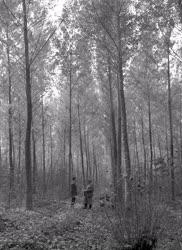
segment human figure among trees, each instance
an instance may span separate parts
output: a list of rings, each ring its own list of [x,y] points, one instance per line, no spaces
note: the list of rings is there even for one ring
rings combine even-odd
[[[92,207],[93,199],[94,188],[93,185],[92,180],[88,180],[88,184],[85,190],[84,191],[84,209],[90,208],[89,209],[93,208]]]
[[[74,177],[72,178],[71,189],[71,206],[74,206],[76,201],[77,192],[76,177]]]

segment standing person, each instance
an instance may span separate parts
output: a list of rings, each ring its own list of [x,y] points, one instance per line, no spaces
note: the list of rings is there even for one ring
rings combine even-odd
[[[92,208],[93,196],[94,189],[91,179],[90,181],[89,179],[88,184],[85,191],[84,192],[85,199],[84,200],[84,209],[86,209],[88,207],[90,209]]]
[[[74,177],[72,178],[71,189],[71,206],[74,206],[76,200],[77,192],[76,177]]]

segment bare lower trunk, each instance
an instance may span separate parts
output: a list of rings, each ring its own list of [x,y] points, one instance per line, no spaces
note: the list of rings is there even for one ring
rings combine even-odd
[[[29,52],[28,30],[27,27],[27,18],[26,1],[22,0],[24,27],[24,35],[25,55],[26,75],[26,88],[27,108],[27,119],[26,130],[25,149],[25,155],[26,175],[27,186],[26,195],[26,208],[29,210],[33,209],[32,192],[32,180],[31,161],[31,135],[32,115],[32,105],[31,90],[30,71]]]
[[[173,137],[173,123],[172,112],[171,95],[171,89],[170,72],[170,52],[169,43],[168,46],[168,68],[167,72],[168,80],[168,105],[169,123],[170,141],[170,158],[171,176],[171,196],[172,200],[175,200],[175,183],[174,166],[174,154]]]
[[[21,175],[21,145],[22,141],[21,143],[22,138],[21,125],[21,120],[20,105],[20,100],[18,100],[18,105],[19,109],[18,113],[19,111],[18,118],[18,181],[17,179],[18,185],[20,185]]]
[[[109,88],[110,106],[110,114],[111,132],[111,158],[112,170],[113,182],[115,193],[117,189],[117,141],[115,120],[115,116],[113,100],[112,82],[112,77],[111,66],[110,57],[108,57],[108,76]]]
[[[42,99],[42,154],[43,152],[42,156],[43,170],[43,195],[45,195],[47,187],[46,186],[46,165],[45,160],[46,156],[45,145],[45,128],[44,113],[44,109],[43,96]]]
[[[153,168],[152,170],[153,162],[153,150],[152,135],[152,128],[151,113],[151,108],[150,93],[148,89],[148,116],[149,132],[149,136],[150,152],[150,184],[151,186],[150,191],[152,191],[153,175]]]
[[[124,152],[126,171],[126,205],[129,206],[131,205],[131,190],[130,183],[131,169],[131,165],[129,147],[128,140],[127,121],[126,106],[125,102],[124,85],[123,67],[122,56],[121,37],[120,20],[121,22],[119,13],[118,16],[118,21],[117,25],[118,31],[118,70],[120,85],[121,104],[122,120],[122,132],[123,142]],[[118,148],[118,153],[120,153],[119,150]]]
[[[70,76],[69,96],[70,100],[69,101],[69,179],[68,181],[69,185],[69,189],[70,191],[71,184],[72,168],[72,53],[70,50],[70,70],[69,75],[70,73],[69,78]]]
[[[86,182],[88,182],[89,176],[89,166],[90,168],[89,163],[88,155],[87,142],[86,129],[84,125],[84,143],[85,149],[86,163]]]
[[[143,114],[142,112],[141,122],[142,136],[143,153],[144,165],[144,179],[146,183],[147,177],[147,160],[146,149],[145,142],[144,129]]]
[[[118,138],[117,145],[117,182],[120,179],[121,175],[121,83],[118,77],[117,76],[118,88],[118,136],[117,140]],[[120,192],[122,191],[120,190],[119,190]]]
[[[136,122],[134,119],[134,134],[135,146],[136,158],[136,162],[138,173],[138,177],[140,181],[141,178],[141,173],[139,156],[138,148],[137,135],[136,126]]]
[[[85,172],[84,167],[84,163],[83,148],[82,137],[81,128],[80,113],[79,102],[78,105],[78,113],[79,125],[79,129],[80,143],[80,149],[81,163],[82,170],[83,184],[84,188],[86,187]]]
[[[8,81],[8,96],[9,108],[8,115],[9,113],[8,119],[8,123],[9,129],[8,127],[9,133],[9,161],[10,171],[9,175],[10,181],[10,195],[9,199],[11,199],[12,192],[14,191],[14,172],[13,155],[13,139],[12,122],[12,88],[11,71],[10,55],[9,40],[9,35],[8,26],[7,28],[6,35],[7,41],[7,45],[6,49],[7,55],[7,63]]]
[[[53,180],[54,182],[53,175],[53,143],[52,132],[52,128],[50,125],[50,141],[51,143],[50,148],[51,146],[50,151],[50,164],[51,178],[51,183],[53,189],[54,185]]]
[[[34,129],[32,129],[32,142],[33,146],[32,144],[33,148],[33,171],[32,176],[33,192],[35,195],[37,188],[36,186],[37,182],[37,164],[36,149],[36,142],[35,138]]]

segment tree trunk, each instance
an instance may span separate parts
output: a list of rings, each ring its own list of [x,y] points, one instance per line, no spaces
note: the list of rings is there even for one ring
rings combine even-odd
[[[118,132],[117,136],[118,134],[117,147],[118,151],[117,152],[117,180],[118,182],[121,177],[121,84],[119,79],[117,76],[118,92]]]
[[[63,158],[64,170],[66,167],[66,127],[64,130],[63,140],[64,138],[63,147]]]
[[[170,141],[170,158],[171,176],[171,196],[172,200],[175,200],[175,183],[174,166],[174,154],[173,137],[173,121],[172,114],[171,93],[171,89],[170,72],[170,54],[169,41],[168,44],[168,52],[167,50],[168,56],[167,72],[168,82],[168,107],[169,123]]]
[[[150,186],[150,191],[152,191],[153,175],[153,150],[152,135],[152,129],[151,114],[151,106],[150,95],[150,91],[148,88],[148,120],[149,132],[149,136],[150,152],[150,184],[151,188]]]
[[[134,119],[134,135],[135,145],[136,159],[136,163],[138,171],[138,177],[140,181],[141,178],[141,173],[139,156],[138,148],[137,135],[136,126],[136,122]]]
[[[124,85],[123,67],[122,56],[121,38],[120,19],[120,14],[118,14],[117,26],[118,40],[118,70],[120,85],[121,104],[122,120],[122,134],[123,140],[124,152],[126,171],[126,198],[127,206],[130,206],[131,200],[131,190],[130,183],[131,169],[131,165],[129,147],[128,140],[127,121],[126,106],[125,102]],[[118,150],[118,155],[120,152],[118,148]]]
[[[42,153],[43,153],[42,155],[43,159],[42,157],[43,169],[43,195],[47,194],[46,193],[46,165],[45,160],[46,156],[45,145],[45,126],[44,113],[44,109],[43,96],[42,98],[42,151],[43,149]]]
[[[32,115],[32,103],[31,90],[30,71],[29,52],[28,30],[27,27],[27,18],[26,1],[22,0],[23,13],[24,27],[24,36],[25,56],[26,76],[26,88],[27,108],[27,119],[26,130],[25,149],[25,154],[26,174],[27,187],[26,194],[26,208],[30,211],[33,207],[32,194],[32,181],[31,162],[31,135]]]
[[[53,177],[53,145],[52,132],[52,128],[50,125],[50,139],[51,145],[49,146],[51,146],[50,150],[51,148],[50,153],[50,164],[51,178],[51,183],[53,189],[54,185],[53,180],[54,182]]]
[[[91,179],[92,175],[92,167],[91,163],[90,150],[90,141],[89,130],[86,135],[87,137],[87,141],[86,139],[87,145],[86,143],[87,150],[88,164],[89,169],[88,167],[89,174],[89,179]]]
[[[147,177],[147,161],[146,148],[145,143],[144,128],[143,115],[143,111],[142,113],[141,122],[142,136],[143,153],[144,163],[144,179],[146,183]]]
[[[111,154],[111,158],[113,181],[114,189],[116,193],[117,187],[117,139],[116,132],[115,119],[115,115],[113,101],[112,83],[112,78],[111,65],[110,58],[108,55],[108,80],[109,84],[110,104],[110,113],[111,131],[111,148],[112,152]]]
[[[162,156],[162,152],[160,140],[160,136],[158,134],[158,146],[160,158],[164,157]]]
[[[85,149],[86,163],[86,184],[88,182],[89,176],[89,162],[88,157],[87,142],[86,129],[84,125],[84,141]]]
[[[10,55],[9,40],[9,33],[8,28],[7,26],[6,35],[7,44],[6,48],[7,58],[7,63],[8,81],[8,102],[9,106],[8,115],[8,119],[9,143],[9,164],[10,168],[9,179],[10,188],[9,192],[10,197],[9,198],[11,201],[11,197],[14,190],[14,172],[13,155],[13,139],[12,122],[12,88],[11,71]]]
[[[32,172],[33,176],[32,180],[33,184],[33,193],[35,194],[37,190],[36,183],[37,185],[37,164],[36,149],[36,142],[35,137],[34,128],[32,128],[32,142],[33,146],[32,144],[33,148],[33,174]]]
[[[182,88],[180,91],[180,116],[179,129],[180,139],[179,144],[180,160],[180,165],[181,179],[180,184],[181,182],[181,189],[182,187]]]
[[[82,138],[81,127],[80,114],[79,101],[78,103],[78,112],[79,126],[80,143],[80,148],[81,162],[82,170],[83,184],[84,188],[86,188],[85,172],[84,167],[84,162],[83,147]]]
[[[22,141],[21,143],[22,137],[21,123],[21,119],[20,106],[20,99],[18,99],[18,105],[19,109],[18,113],[19,111],[18,116],[18,181],[17,181],[19,186],[20,186],[21,180],[21,145]]]
[[[72,53],[70,50],[70,70],[69,74],[70,80],[69,98],[69,102],[70,100],[69,107],[69,178],[68,182],[69,186],[69,190],[70,190],[71,184],[72,168]]]

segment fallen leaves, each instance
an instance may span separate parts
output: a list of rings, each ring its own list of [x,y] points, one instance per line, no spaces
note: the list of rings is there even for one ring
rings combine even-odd
[[[103,211],[93,210],[85,210],[81,209],[81,204],[78,204],[75,209],[70,208],[70,204],[65,202],[58,207],[53,211],[47,210],[40,208],[36,211],[29,212],[22,210],[10,210],[2,213],[1,216],[4,227],[2,228],[2,232],[0,236],[0,250],[21,250],[25,249],[30,250],[50,250],[63,249],[70,250],[72,249],[77,250],[112,249],[105,246],[108,246],[106,239],[109,239],[110,235],[105,225],[104,220],[105,220]]]

